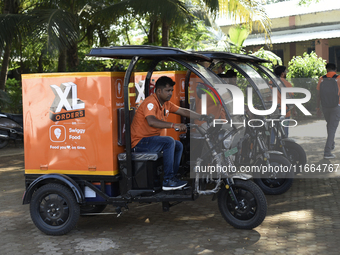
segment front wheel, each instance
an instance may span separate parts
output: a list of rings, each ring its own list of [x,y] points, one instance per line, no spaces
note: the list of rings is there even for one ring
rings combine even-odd
[[[292,165],[300,166],[304,167],[304,164],[305,166],[307,160],[306,158],[306,154],[303,148],[298,144],[294,142],[286,141],[284,147],[286,151],[288,160],[290,161]]]
[[[75,197],[72,191],[66,187],[60,184],[50,183],[52,184],[47,184],[39,188],[33,195],[30,205],[30,212],[32,220],[38,229],[46,234],[51,235],[63,235],[67,233],[73,229],[76,225],[79,219],[80,213],[80,209],[79,205],[76,201]]]
[[[289,190],[293,183],[294,172],[291,169],[291,165],[288,159],[281,155],[274,154],[270,154],[269,163],[270,161],[270,166],[268,166],[266,172],[263,174],[261,174],[261,178],[254,178],[254,182],[262,189],[265,194],[270,195],[277,195],[282,194]],[[266,163],[262,162],[261,171],[265,169]]]
[[[8,145],[9,141],[10,140],[0,139],[0,149],[6,147]],[[0,135],[2,135],[7,136],[8,134],[8,132],[3,130],[0,130]]]
[[[264,194],[260,188],[256,184],[251,181],[245,181],[236,179],[233,186],[227,190],[224,186],[219,192],[218,197],[218,203],[219,209],[223,217],[229,224],[238,229],[252,229],[260,225],[263,221],[266,215],[267,209],[267,202]],[[234,192],[238,202],[238,204],[235,203],[230,189]]]

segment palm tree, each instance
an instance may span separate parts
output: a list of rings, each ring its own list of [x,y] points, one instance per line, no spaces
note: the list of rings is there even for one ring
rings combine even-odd
[[[189,11],[183,2],[179,0],[124,0],[107,7],[101,11],[98,12],[98,16],[101,17],[100,20],[111,18],[109,19],[113,21],[128,12],[132,12],[136,16],[147,18],[149,22],[148,39],[148,43],[154,44],[156,40],[155,37],[155,33],[160,25],[161,26],[162,40],[161,46],[168,46],[169,38],[169,31],[170,27],[176,24],[181,24],[183,25],[189,22],[194,17]]]
[[[70,45],[78,38],[77,33],[77,28],[74,27],[69,15],[61,9],[42,9],[39,1],[33,2],[34,6],[29,5],[31,1],[9,0],[5,0],[2,14],[0,16],[0,53],[3,51],[2,61],[0,77],[0,90],[4,90],[7,77],[7,73],[13,42],[20,41],[25,36],[30,36],[40,41],[46,39],[47,45],[46,49],[53,45],[55,48],[61,49]],[[43,1],[44,5],[47,1]]]
[[[112,21],[129,12],[133,12],[136,16],[145,17],[149,20],[149,28],[147,32],[148,36],[148,44],[155,44],[155,32],[161,25],[162,37],[162,46],[168,46],[169,38],[169,27],[176,25],[184,25],[191,21],[195,16],[190,11],[190,5],[198,5],[202,12],[205,12],[205,18],[209,18],[211,24],[215,24],[213,21],[217,14],[228,15],[245,23],[248,23],[251,32],[253,21],[260,29],[265,31],[266,34],[269,34],[270,28],[270,22],[261,5],[257,0],[121,0],[99,12],[98,16],[107,18],[110,17]],[[218,29],[216,26],[214,28]]]
[[[5,84],[7,77],[7,72],[9,63],[12,44],[14,39],[19,35],[20,35],[19,30],[19,16],[14,14],[18,14],[19,10],[20,0],[5,0],[3,7],[3,13],[0,17],[0,57],[4,49],[4,53],[2,61],[0,76],[0,90],[5,90]]]
[[[263,6],[260,1],[256,0],[219,0],[219,11],[221,15],[228,16],[234,19],[235,23],[237,22],[241,23],[246,24],[249,31],[251,33],[253,29],[253,23],[255,28],[262,32],[264,32],[267,37],[270,33],[271,22],[266,13]]]

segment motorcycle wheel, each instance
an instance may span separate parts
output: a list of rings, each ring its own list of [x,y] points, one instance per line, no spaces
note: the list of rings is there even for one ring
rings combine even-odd
[[[63,235],[67,233],[73,229],[76,225],[78,221],[80,214],[80,209],[79,205],[76,201],[75,197],[72,191],[66,187],[60,184],[51,183],[43,186],[36,191],[33,195],[30,205],[30,212],[32,220],[36,227],[43,232],[48,235]]]
[[[286,141],[284,147],[286,150],[288,159],[291,163],[292,164],[298,166],[303,166],[305,165],[307,160],[306,158],[306,154],[303,148],[298,144],[294,142],[292,142]]]
[[[80,212],[81,216],[82,214],[93,213],[100,213],[105,209],[107,205],[105,204],[101,205],[85,205],[80,207]]]
[[[282,171],[276,172],[267,173],[266,176],[267,178],[264,177],[260,178],[254,178],[254,182],[260,187],[265,194],[270,195],[277,195],[282,194],[289,190],[293,183],[294,172],[292,171],[286,173]],[[275,167],[283,167],[286,169],[290,169],[291,164],[288,159],[281,155],[274,154],[270,154],[270,166]],[[266,163],[262,162],[262,166],[266,165]]]
[[[8,145],[9,141],[10,140],[4,140],[0,139],[0,149],[6,147]],[[0,131],[0,134],[7,135],[7,131]]]
[[[237,199],[241,204],[243,206],[236,206],[231,195],[228,190],[224,187],[219,191],[218,198],[218,206],[221,213],[223,217],[229,224],[238,229],[252,229],[260,225],[263,221],[266,215],[267,211],[267,202],[264,194],[260,188],[256,184],[251,181],[246,181],[236,179],[238,180],[234,180],[234,184],[232,187]]]

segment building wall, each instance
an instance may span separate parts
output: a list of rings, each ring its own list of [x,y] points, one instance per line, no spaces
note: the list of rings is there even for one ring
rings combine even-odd
[[[321,57],[327,61],[335,62],[339,68],[340,72],[340,38],[331,38],[327,39],[319,39],[307,41],[303,41],[288,43],[268,45],[259,45],[249,46],[244,49],[248,52],[254,52],[263,47],[267,50],[271,50],[283,58],[284,65],[288,65],[288,62],[295,56],[302,56],[305,52],[309,53],[313,50],[320,57]],[[272,24],[271,31],[285,31],[294,29],[337,24],[340,22],[340,9],[336,10],[326,11],[293,16],[289,16],[271,19]],[[221,28],[223,32],[227,34],[229,29],[232,26],[223,26]],[[254,29],[253,33],[258,33],[257,29]]]
[[[301,27],[315,25],[324,25],[332,23],[339,23],[340,11],[340,10],[332,10],[334,11],[321,12],[309,14],[300,15],[296,16],[295,20],[296,24],[297,27]]]

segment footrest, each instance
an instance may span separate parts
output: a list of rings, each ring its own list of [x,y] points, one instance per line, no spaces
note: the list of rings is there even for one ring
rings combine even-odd
[[[161,152],[144,152],[131,152],[132,160],[139,161],[155,161],[162,157],[163,155],[163,153]],[[118,154],[118,160],[121,161],[126,161],[126,153],[122,153]]]

